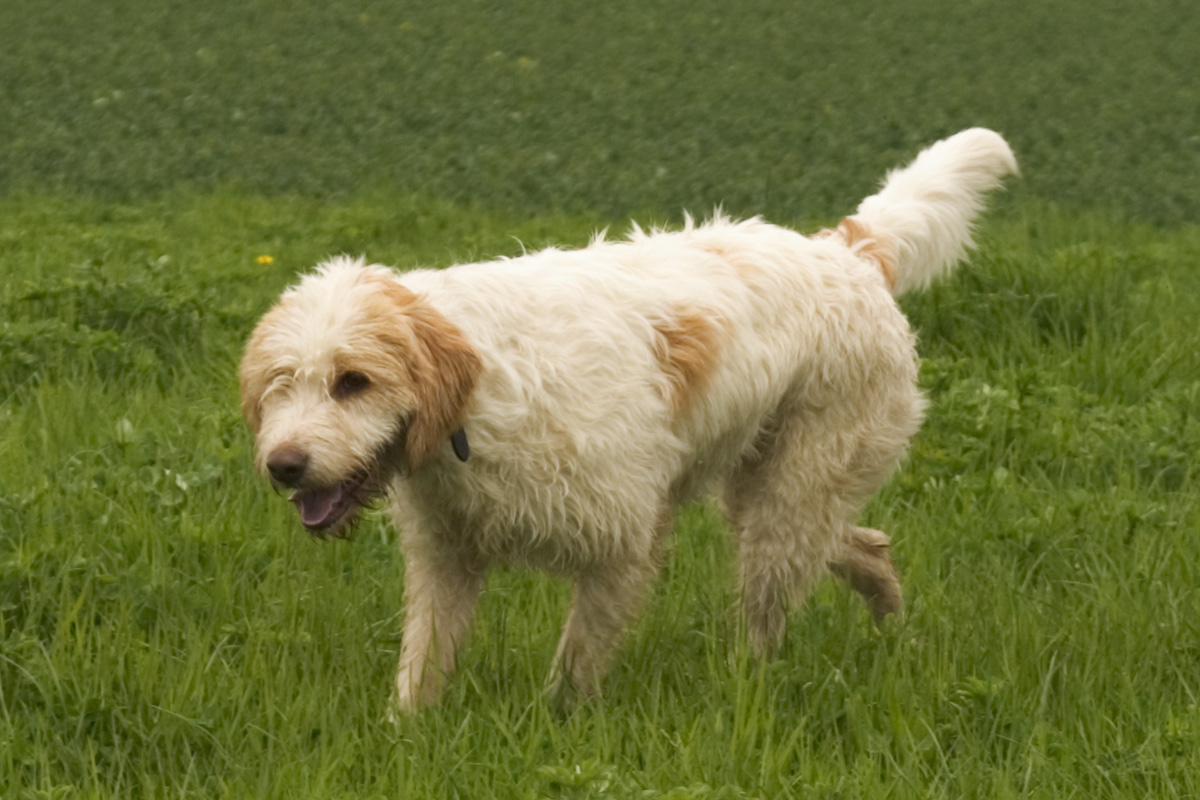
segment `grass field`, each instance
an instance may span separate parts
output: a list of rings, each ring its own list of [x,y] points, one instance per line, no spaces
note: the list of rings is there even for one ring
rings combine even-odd
[[[1188,3],[973,2],[746,4],[621,2],[590,6],[278,2],[204,4],[10,0],[0,12],[0,476],[0,797],[790,798],[1186,798],[1200,796],[1200,347],[1200,50],[1200,17]],[[371,517],[350,543],[314,543],[299,529],[292,508],[250,473],[250,439],[238,416],[235,366],[248,329],[300,269],[342,250],[405,267],[519,252],[523,243],[576,243],[630,213],[663,222],[718,204],[809,229],[837,218],[919,145],[973,123],[997,127],[1012,139],[1025,170],[983,224],[978,254],[951,279],[903,303],[920,337],[930,416],[903,469],[869,507],[865,521],[892,534],[906,589],[907,618],[876,633],[857,599],[831,583],[791,618],[784,658],[758,666],[741,645],[727,536],[711,508],[688,510],[655,599],[614,663],[603,698],[564,715],[541,692],[567,601],[563,583],[515,570],[494,573],[457,679],[443,704],[394,726],[381,720],[401,634],[403,561],[383,520]]]

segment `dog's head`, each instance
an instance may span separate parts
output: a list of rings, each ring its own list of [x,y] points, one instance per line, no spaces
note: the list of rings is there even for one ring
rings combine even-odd
[[[459,329],[416,294],[404,287],[390,271],[347,258],[329,261],[282,296],[280,302],[263,317],[250,338],[240,368],[242,411],[256,438],[256,468],[278,487],[291,489],[303,523],[314,535],[345,535],[361,507],[383,492],[394,475],[418,469],[439,451],[461,423],[482,364]]]

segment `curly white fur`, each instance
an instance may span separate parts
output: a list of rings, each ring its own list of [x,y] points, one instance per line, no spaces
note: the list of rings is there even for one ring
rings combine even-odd
[[[552,570],[574,578],[575,595],[551,675],[583,694],[594,691],[611,654],[653,580],[676,507],[720,486],[736,541],[748,636],[756,655],[771,656],[783,640],[786,605],[799,601],[830,570],[862,593],[877,618],[901,608],[886,535],[854,526],[857,512],[897,465],[922,418],[914,340],[892,296],[945,273],[965,252],[982,196],[1017,166],[1002,137],[975,128],[930,147],[836,228],[808,238],[757,219],[738,222],[721,217],[674,232],[635,230],[626,242],[596,241],[577,252],[552,249],[508,260],[399,274],[349,258],[333,258],[287,293],[255,330],[242,363],[243,410],[257,436],[257,466],[278,484],[294,488],[303,521],[315,534],[339,533],[372,496],[387,493],[406,557],[407,621],[395,696],[401,711],[433,699],[452,670],[488,566],[502,561]],[[471,445],[467,462],[456,457],[448,437],[461,428]]]

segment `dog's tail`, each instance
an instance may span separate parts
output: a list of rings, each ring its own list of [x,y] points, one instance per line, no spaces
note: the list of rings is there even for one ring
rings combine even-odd
[[[973,220],[983,208],[985,193],[997,187],[1006,175],[1018,172],[1016,160],[1006,141],[998,133],[974,127],[927,147],[909,166],[889,173],[880,192],[863,200],[855,215],[846,218],[827,236],[839,236],[857,255],[877,262],[894,295],[926,286],[934,279],[948,273],[972,245],[971,230]]]

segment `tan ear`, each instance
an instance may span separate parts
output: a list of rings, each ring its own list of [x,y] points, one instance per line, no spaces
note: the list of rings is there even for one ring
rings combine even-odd
[[[461,330],[419,296],[389,277],[368,273],[363,279],[377,284],[377,297],[386,298],[389,308],[387,312],[393,326],[390,345],[398,349],[397,355],[404,361],[413,382],[412,392],[415,405],[406,436],[406,461],[411,472],[430,460],[462,424],[471,394],[482,368],[482,361]]]
[[[261,400],[270,382],[270,368],[263,341],[267,335],[283,315],[283,301],[268,312],[260,321],[254,330],[249,340],[239,368],[239,373],[242,414],[252,431],[257,433],[261,423]]]
[[[266,384],[252,366],[248,366],[249,358],[244,356],[241,366],[240,373],[241,410],[244,419],[252,432],[257,433],[261,423],[261,397]]]
[[[423,303],[418,302],[409,307],[408,315],[413,325],[413,333],[428,359],[414,359],[413,367],[417,408],[407,431],[406,456],[410,470],[415,470],[435,454],[447,441],[450,435],[460,427],[467,411],[468,402],[482,367],[482,362],[461,331],[441,314]]]

